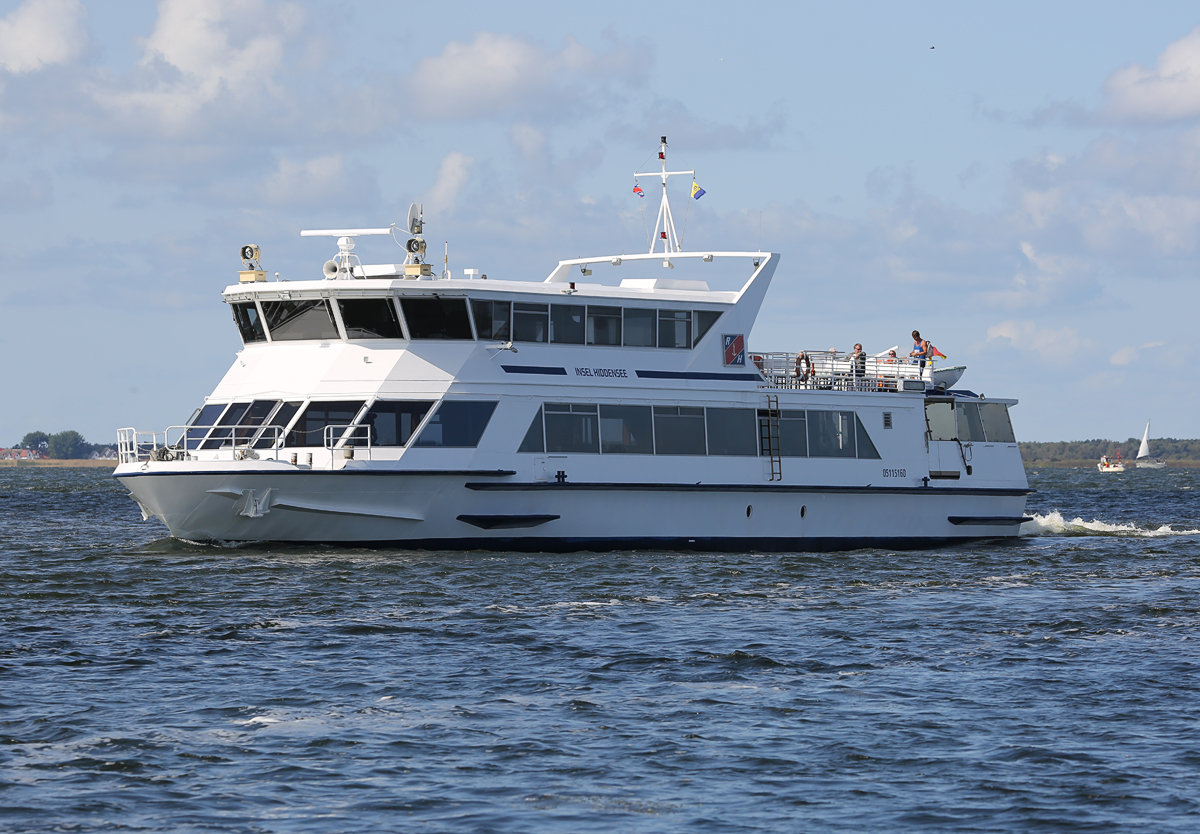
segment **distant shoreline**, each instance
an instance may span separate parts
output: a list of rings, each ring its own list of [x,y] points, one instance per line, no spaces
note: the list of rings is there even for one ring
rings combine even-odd
[[[31,467],[106,468],[115,469],[119,461],[115,459],[44,459],[22,460],[12,459],[0,460],[0,467]]]

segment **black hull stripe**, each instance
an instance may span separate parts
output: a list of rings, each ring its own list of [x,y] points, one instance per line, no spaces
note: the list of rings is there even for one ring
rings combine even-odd
[[[722,381],[741,381],[762,382],[761,375],[753,373],[725,373],[703,372],[679,372],[648,370],[635,370],[636,375],[640,378],[657,379]]]
[[[1035,520],[1033,518],[1023,516],[1001,517],[966,516],[949,516],[948,521],[952,524],[958,526],[982,526],[1017,525]]]
[[[303,475],[322,475],[329,476],[352,475],[381,476],[451,476],[474,477],[507,477],[517,474],[515,470],[378,470],[342,469],[338,470],[297,468],[283,469],[189,470],[172,472],[167,471],[122,473],[112,476],[118,479],[136,477],[165,477],[207,475],[237,475],[241,476],[278,475],[288,476]]]
[[[566,376],[567,372],[564,367],[542,366],[527,366],[501,365],[501,367],[506,373],[515,374],[547,375]]]
[[[1014,535],[969,535],[949,537],[878,537],[833,537],[811,538],[783,537],[728,537],[696,538],[674,537],[602,538],[526,537],[434,538],[387,541],[333,541],[253,542],[248,544],[275,547],[327,545],[342,547],[439,551],[512,551],[530,553],[653,551],[724,553],[770,552],[779,553],[833,552],[870,549],[905,550],[922,550],[981,542],[993,542],[998,546],[1015,543],[1018,536]]]
[[[668,483],[599,483],[577,482],[558,483],[554,482],[496,483],[468,482],[466,488],[475,491],[614,491],[647,492],[662,491],[675,492],[758,493],[878,494],[1001,496],[1021,497],[1037,492],[1031,489],[948,487],[912,487],[809,485],[760,484],[690,484]]]

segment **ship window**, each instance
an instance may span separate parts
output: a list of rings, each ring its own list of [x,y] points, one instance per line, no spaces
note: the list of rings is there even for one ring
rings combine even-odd
[[[558,404],[548,403],[544,405],[546,450],[549,453],[568,453],[572,452],[599,453],[599,439],[597,406],[582,404]]]
[[[417,339],[469,340],[473,338],[466,306],[466,299],[460,298],[419,297],[408,297],[400,299],[410,338]]]
[[[297,421],[288,436],[287,445],[295,447],[324,447],[327,437],[335,442],[344,435],[344,430],[333,429],[328,434],[325,430],[327,426],[347,427],[352,423],[363,405],[363,401],[337,401],[333,402],[311,402]]]
[[[721,316],[721,311],[709,311],[699,310],[695,312],[695,336],[692,344],[698,344]]]
[[[376,401],[360,421],[358,425],[368,427],[366,431],[360,430],[354,433],[352,440],[348,441],[346,445],[367,446],[367,433],[369,432],[371,446],[406,446],[425,415],[433,405],[433,401]]]
[[[955,410],[957,421],[957,436],[960,441],[967,442],[984,442],[985,438],[983,426],[980,417],[977,403],[964,403],[960,402],[955,404]]]
[[[928,437],[929,441],[955,440],[957,436],[953,403],[948,401],[932,402],[927,401],[925,405]]]
[[[653,454],[653,423],[651,406],[600,405],[599,410],[601,446],[602,452],[606,454]]]
[[[680,455],[702,455],[706,454],[704,408],[672,406],[654,406],[654,417],[657,454]]]
[[[855,417],[856,425],[857,457],[860,459],[880,459],[881,457],[876,448],[860,418],[856,413]]]
[[[621,336],[622,312],[620,307],[598,306],[588,305],[587,310],[587,343],[597,345],[621,345]]]
[[[548,305],[538,304],[514,303],[513,320],[513,340],[528,342],[548,342],[549,326]]]
[[[232,426],[236,425],[250,405],[249,401],[244,403],[234,403],[230,405],[217,423],[218,427],[213,429],[208,438],[201,446],[202,449],[216,449],[230,444],[230,439],[233,431]]]
[[[542,409],[539,407],[527,432],[518,450],[519,453],[542,453],[545,451],[542,415]]]
[[[779,424],[779,447],[781,457],[806,457],[808,452],[807,425],[805,411],[780,411]],[[758,413],[759,427],[759,453],[765,457],[771,453],[767,446],[769,413],[761,409]]]
[[[242,338],[244,344],[265,341],[266,337],[261,318],[254,302],[231,304],[234,319]]]
[[[284,402],[274,414],[264,428],[258,440],[254,445],[255,448],[270,448],[281,444],[284,437],[284,432],[291,420],[300,409],[302,402]]]
[[[757,454],[755,431],[756,427],[755,409],[723,408],[708,408],[706,411],[708,450],[709,455],[738,455],[753,456]]]
[[[223,403],[205,405],[200,411],[191,425],[197,428],[189,428],[186,433],[187,441],[186,445],[188,449],[198,449],[200,443],[228,405]]]
[[[692,345],[691,338],[692,324],[690,311],[682,311],[660,310],[658,314],[658,347],[663,348],[679,348],[690,349]]]
[[[241,445],[248,444],[258,432],[258,427],[262,425],[280,401],[268,400],[262,400],[252,402],[239,421],[234,433],[235,439],[235,445]]]
[[[1016,442],[1007,409],[1007,405],[1002,403],[980,403],[979,409],[982,422],[988,442],[1005,443],[1012,443]]]
[[[585,305],[568,305],[552,304],[551,308],[550,325],[550,339],[551,343],[583,344],[585,332]]]
[[[809,444],[809,453],[811,457],[840,457],[851,458],[855,457],[855,412],[815,411],[807,411],[807,417]]]
[[[496,406],[496,402],[480,402],[451,400],[442,402],[437,411],[422,430],[414,445],[422,447],[476,447],[479,442]]]
[[[391,299],[339,299],[338,303],[347,339],[403,339],[403,334],[395,307]]]
[[[626,308],[624,312],[623,320],[624,324],[623,330],[624,346],[655,347],[657,343],[656,336],[657,311],[644,309],[632,309]]]
[[[472,308],[477,334],[480,339],[507,341],[511,339],[511,302],[501,301],[472,300]]]
[[[276,301],[262,301],[265,318],[273,341],[321,339],[336,340],[339,336],[327,299]]]

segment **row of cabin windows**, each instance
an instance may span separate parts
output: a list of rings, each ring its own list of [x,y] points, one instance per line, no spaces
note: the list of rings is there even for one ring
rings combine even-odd
[[[1006,403],[985,403],[934,401],[926,403],[927,436],[929,440],[939,440],[969,442],[1016,443]]]
[[[259,401],[204,405],[185,433],[186,448],[190,450],[208,450],[232,447],[270,448],[278,446],[297,447],[368,446],[407,446],[420,428],[413,446],[469,448],[477,446],[496,406],[496,402],[444,400],[427,420],[435,401],[375,401],[364,411],[366,400],[311,402],[301,411],[302,402]]]
[[[880,459],[879,453],[858,416],[852,411],[783,411],[779,414],[777,439],[769,413],[748,408],[730,408],[543,403],[517,451],[524,453],[566,453],[769,456],[775,443],[782,457],[820,457]]]
[[[618,306],[573,304],[545,304],[473,299],[470,304],[478,339],[538,343],[577,344],[691,349],[711,329],[721,315],[720,311],[625,308]],[[423,339],[474,340],[466,298],[413,297],[399,299],[400,312],[390,298],[358,299],[335,299],[347,339]],[[338,325],[330,298],[233,303],[230,307],[244,343],[266,341],[268,332],[273,341],[340,339]]]

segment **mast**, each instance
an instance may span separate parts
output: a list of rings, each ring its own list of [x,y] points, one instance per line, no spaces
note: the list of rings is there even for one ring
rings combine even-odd
[[[658,157],[661,163],[661,172],[634,173],[635,185],[639,177],[661,177],[662,195],[654,235],[650,243],[649,254],[654,254],[657,246],[661,240],[663,246],[663,254],[668,255],[682,251],[680,242],[673,219],[667,194],[667,181],[670,176],[679,175],[695,176],[695,171],[668,171],[666,164],[667,137],[661,136]],[[664,266],[669,266],[669,260],[664,260]]]

